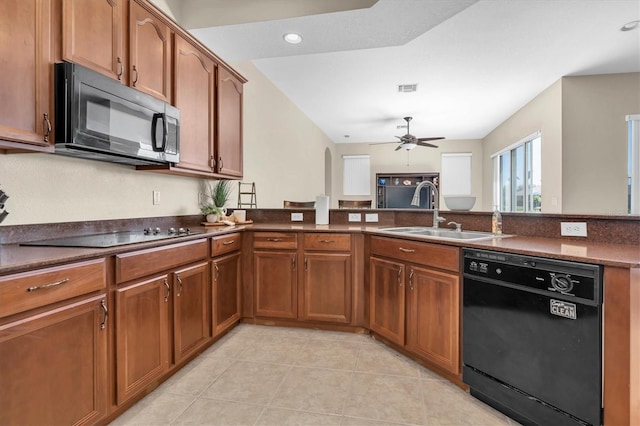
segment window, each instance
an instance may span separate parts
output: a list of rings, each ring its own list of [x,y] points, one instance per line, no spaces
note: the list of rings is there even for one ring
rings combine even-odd
[[[628,123],[628,212],[632,214],[640,214],[640,113],[633,115],[628,115],[626,119]]]
[[[344,167],[343,180],[343,195],[371,195],[370,166],[370,159],[369,155],[350,155],[348,156],[343,156]]]
[[[442,153],[441,195],[471,195],[471,165],[472,153]]]
[[[500,211],[511,212],[540,212],[542,205],[541,178],[541,133],[537,132],[500,151],[492,156],[494,163],[494,189],[493,204],[499,206]]]

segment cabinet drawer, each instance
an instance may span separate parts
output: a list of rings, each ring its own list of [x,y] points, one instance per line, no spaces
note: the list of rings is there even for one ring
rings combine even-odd
[[[350,234],[319,233],[306,233],[304,236],[304,246],[305,250],[315,250],[338,251],[350,251],[351,247],[351,238]]]
[[[459,272],[459,250],[457,247],[395,239],[373,236],[371,239],[371,253],[404,261],[417,263],[451,271]]]
[[[120,283],[128,281],[153,274],[203,259],[207,258],[208,254],[208,242],[205,238],[201,240],[193,241],[123,254],[116,255],[116,282]]]
[[[216,237],[211,239],[211,256],[217,256],[238,250],[240,250],[242,245],[242,233],[233,233],[218,237]]]
[[[106,288],[106,276],[104,259],[98,259],[90,261],[81,262],[45,269],[0,277],[0,317],[6,316],[92,292]]]
[[[254,235],[254,248],[266,248],[289,249],[297,249],[297,234],[293,232],[256,232]]]

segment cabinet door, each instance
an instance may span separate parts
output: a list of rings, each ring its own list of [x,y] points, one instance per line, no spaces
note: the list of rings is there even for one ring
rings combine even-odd
[[[62,53],[65,60],[78,63],[115,79],[122,80],[124,69],[123,58],[124,0],[62,0],[62,27],[63,49]]]
[[[148,384],[168,370],[169,366],[170,344],[169,308],[171,299],[169,277],[164,275],[130,285],[116,290],[116,354],[117,400],[119,405],[145,388]]]
[[[240,251],[229,255],[212,260],[212,299],[213,335],[216,336],[223,332],[235,323],[240,319],[241,299],[241,256]]]
[[[351,319],[352,286],[351,271],[351,255],[346,253],[306,253],[304,260],[304,270],[302,316],[306,320],[311,320],[342,323],[350,323]]]
[[[0,139],[15,142],[21,142],[34,145],[47,146],[51,143],[50,134],[52,119],[52,50],[51,29],[52,21],[51,0],[4,0],[2,4],[2,11],[0,15],[1,40],[0,45],[0,71],[2,75],[0,82],[0,91],[2,98],[0,105]],[[4,145],[0,141],[0,148]]]
[[[459,345],[459,279],[457,275],[432,270],[414,266],[409,266],[408,274],[407,329],[407,349],[433,362],[451,373],[458,374],[460,370]]]
[[[280,318],[297,318],[297,256],[295,252],[268,251],[254,251],[254,277],[255,281],[254,298],[254,316]]]
[[[129,63],[130,86],[170,103],[171,99],[172,48],[171,31],[169,27],[157,17],[139,4],[139,0],[130,2],[129,35],[130,39],[129,44],[130,59]]]
[[[179,168],[207,174],[212,174],[214,170],[215,158],[213,147],[214,135],[215,87],[215,77],[216,67],[213,61],[201,51],[176,33],[175,38],[175,71],[174,75],[175,93],[175,105],[181,110],[180,133],[180,155]]]
[[[12,323],[0,327],[0,425],[62,425],[95,424],[106,414],[108,399],[107,351],[106,300],[102,295]]]
[[[242,83],[223,67],[219,65],[218,70],[217,88],[218,98],[218,119],[217,123],[218,127],[217,150],[218,154],[217,173],[234,177],[243,177],[243,150],[242,127],[242,111],[243,89]]]
[[[405,345],[405,301],[404,278],[404,264],[372,257],[370,263],[370,329],[400,345]]]
[[[178,362],[198,349],[209,339],[210,334],[209,305],[208,290],[209,284],[208,263],[204,262],[175,272],[173,281],[174,301],[174,362]]]

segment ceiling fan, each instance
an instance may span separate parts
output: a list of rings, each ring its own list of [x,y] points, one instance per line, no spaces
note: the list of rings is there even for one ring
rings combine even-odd
[[[417,146],[423,146],[427,147],[438,148],[438,146],[426,142],[435,140],[446,139],[443,137],[438,137],[418,138],[410,134],[409,129],[410,122],[412,119],[412,117],[404,117],[404,119],[407,123],[407,133],[402,136],[396,136],[400,141],[400,145],[394,150],[396,151],[402,149],[411,150]],[[388,142],[391,143],[397,143],[395,142]]]

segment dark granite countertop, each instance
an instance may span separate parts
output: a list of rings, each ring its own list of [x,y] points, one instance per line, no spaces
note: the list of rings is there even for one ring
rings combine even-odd
[[[628,268],[640,268],[640,246],[633,245],[597,243],[571,239],[527,237],[514,236],[493,239],[473,241],[449,241],[383,233],[378,230],[379,226],[351,225],[319,225],[304,223],[256,223],[251,225],[204,227],[197,228],[202,234],[173,238],[175,239],[128,245],[104,249],[49,247],[30,247],[13,244],[0,245],[0,275],[31,270],[63,263],[107,256],[127,252],[200,239],[244,230],[284,232],[338,232],[361,233],[463,247],[468,247],[508,252]]]

